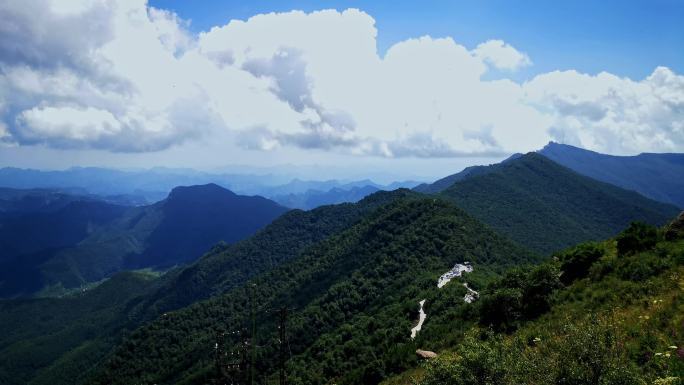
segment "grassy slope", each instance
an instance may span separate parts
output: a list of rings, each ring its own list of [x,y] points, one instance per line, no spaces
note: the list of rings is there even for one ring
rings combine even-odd
[[[434,342],[426,347],[440,351],[441,358],[384,381],[388,385],[419,384],[424,385],[499,384],[503,385],[524,383],[539,384],[581,384],[588,383],[615,384],[680,384],[684,376],[684,238],[681,234],[679,238],[668,241],[661,239],[655,246],[633,253],[618,256],[615,239],[598,245],[603,250],[601,258],[590,264],[586,276],[554,292],[548,297],[552,308],[539,317],[518,322],[511,333],[488,331],[487,325],[476,322],[479,303],[472,305],[472,312],[458,323],[471,323],[470,327],[460,331],[457,341],[449,344]],[[546,265],[563,266],[557,261],[550,261]],[[487,296],[493,289],[485,289],[482,295]]]

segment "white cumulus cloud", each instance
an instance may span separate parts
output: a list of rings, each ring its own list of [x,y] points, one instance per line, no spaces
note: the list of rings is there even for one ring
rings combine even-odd
[[[501,40],[489,40],[480,44],[473,50],[473,54],[481,60],[498,69],[514,71],[524,67],[532,65],[532,62],[526,54],[519,51],[510,45]]]
[[[35,108],[23,111],[17,118],[21,126],[25,129],[24,133],[27,138],[35,138],[41,140],[56,138],[58,140],[65,137],[83,140],[96,140],[104,136],[115,135],[121,132],[121,124],[110,112],[89,107],[83,108],[64,107],[60,108],[48,107],[44,108]]]
[[[196,35],[188,32],[188,23],[170,11],[152,8],[143,0],[74,1],[30,0],[0,3],[0,127],[0,142],[16,145],[41,145],[59,148],[91,148],[121,152],[159,151],[193,140],[230,137],[236,144],[259,152],[285,147],[387,157],[453,157],[479,155],[491,156],[537,149],[550,140],[576,144],[595,150],[616,153],[684,150],[684,77],[662,66],[645,79],[633,80],[606,73],[591,76],[574,71],[542,73],[524,84],[507,79],[490,80],[485,74],[492,69],[509,72],[532,65],[532,60],[522,51],[501,40],[488,40],[471,50],[451,38],[418,37],[395,43],[383,56],[377,51],[375,20],[361,10],[271,13],[232,21]]]
[[[594,76],[579,73],[575,71],[554,72],[538,76],[524,86],[529,101],[551,116],[553,120],[548,129],[557,141],[615,154],[626,154],[642,152],[682,152],[684,148],[684,77],[664,67],[658,67],[646,78],[640,81],[623,78],[604,72]]]

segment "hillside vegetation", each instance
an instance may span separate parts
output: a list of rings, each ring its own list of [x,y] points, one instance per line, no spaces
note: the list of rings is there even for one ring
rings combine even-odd
[[[437,359],[424,363],[421,367],[387,380],[386,384],[455,385],[508,384],[681,384],[684,377],[684,257],[684,214],[673,227],[679,226],[679,231],[672,231],[672,227],[662,230],[635,222],[615,239],[597,243],[585,243],[556,254],[553,259],[531,270],[514,269],[487,286],[462,322],[473,321],[472,327],[451,334],[459,341],[455,343],[443,343],[436,339],[426,346],[442,353]]]
[[[568,145],[551,142],[538,152],[554,161],[583,175],[637,192],[652,199],[672,204],[684,209],[684,154],[678,153],[644,153],[633,156],[616,156],[599,153]]]
[[[449,293],[463,295],[466,289],[458,284],[443,291],[436,289],[437,278],[457,262],[471,261],[482,277],[503,271],[507,267],[536,260],[531,255],[477,222],[449,203],[433,199],[406,197],[381,207],[355,225],[309,249],[293,260],[225,294],[171,313],[139,329],[127,337],[94,378],[91,383],[126,384],[136,381],[144,383],[202,383],[210,381],[215,372],[212,351],[216,331],[232,332],[245,326],[250,307],[249,298],[253,295],[258,305],[258,372],[261,378],[273,375],[276,367],[274,316],[266,311],[284,306],[295,308],[290,323],[290,348],[293,356],[288,370],[294,383],[314,384],[332,381],[343,384],[376,383],[389,374],[398,372],[413,364],[416,345],[410,338],[411,325],[416,316],[420,299],[446,296],[440,301],[449,301]],[[238,344],[235,334],[228,334],[234,338],[229,344]]]
[[[140,299],[141,295],[153,289],[158,283],[154,276],[146,273],[126,272],[116,275],[93,290],[63,298],[51,298],[16,300],[0,300],[0,323],[3,331],[0,335],[0,384],[26,384],[33,383],[56,384],[72,384],[78,379],[80,374],[89,369],[104,357],[116,340],[113,336],[120,334],[123,330],[133,327],[127,314]],[[40,370],[52,366],[59,366],[68,361],[72,366],[69,371]]]
[[[632,192],[578,174],[536,153],[530,153],[515,159],[480,170],[477,175],[460,180],[441,193],[471,215],[532,250],[544,254],[554,252],[584,241],[604,239],[615,235],[632,221],[636,220],[655,225],[661,225],[678,214],[679,210],[674,206],[654,201]]]
[[[175,310],[244,285],[248,280],[296,257],[317,243],[352,226],[377,209],[397,199],[413,195],[408,189],[375,194],[356,204],[345,204],[321,207],[311,211],[292,210],[284,214],[254,236],[232,245],[220,244],[211,249],[204,257],[187,267],[175,269],[156,280],[154,284],[137,291],[134,296],[123,301],[116,300],[108,301],[107,296],[118,296],[118,275],[113,278],[114,282],[77,294],[79,302],[98,304],[97,317],[91,317],[92,308],[73,305],[73,298],[0,302],[8,308],[18,304],[13,311],[0,312],[0,324],[7,338],[0,341],[0,362],[14,362],[17,357],[21,357],[22,364],[6,364],[6,378],[22,379],[9,384],[44,383],[45,379],[64,379],[52,383],[73,384],[93,367],[95,362],[115,346],[126,332],[160,316],[165,312]],[[32,348],[30,356],[23,353],[25,345]],[[82,356],[73,352],[83,352],[87,357]],[[45,336],[57,337],[47,341]],[[29,318],[35,322],[23,322]],[[73,330],[88,330],[82,333]],[[69,316],[61,316],[64,311]]]

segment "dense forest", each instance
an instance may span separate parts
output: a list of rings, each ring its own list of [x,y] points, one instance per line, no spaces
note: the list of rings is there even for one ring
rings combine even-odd
[[[648,199],[634,192],[588,178],[558,164],[539,154],[529,153],[517,158],[480,169],[440,193],[444,197],[451,200],[471,215],[512,239],[538,253],[548,254],[587,240],[599,240],[614,236],[632,221],[637,220],[656,225],[662,225],[679,213],[678,207]]]
[[[0,301],[0,323],[6,332],[0,342],[0,362],[8,362],[0,376],[0,380],[11,383],[17,379],[19,383],[40,382],[40,378],[49,379],[48,383],[72,383],[86,372],[83,364],[105,354],[119,343],[124,334],[165,313],[231,290],[244,284],[248,280],[296,257],[317,243],[352,226],[377,209],[396,199],[417,195],[405,189],[392,192],[379,192],[356,204],[344,204],[322,207],[309,211],[293,210],[284,214],[254,236],[232,245],[218,244],[203,257],[189,266],[172,270],[157,279],[144,290],[130,291],[118,286],[131,278],[128,274],[116,275],[95,290],[79,291],[71,297],[58,299]],[[109,296],[120,298],[115,301],[102,300]],[[68,315],[59,315],[69,308]],[[32,353],[21,355],[25,350]]]
[[[535,257],[483,226],[449,203],[433,199],[406,197],[381,207],[359,223],[317,245],[292,261],[226,294],[167,315],[129,335],[95,377],[94,383],[128,383],[136,379],[152,383],[195,383],[209,380],[215,371],[211,348],[216,330],[229,331],[242,330],[252,295],[259,307],[259,340],[273,341],[276,330],[273,320],[265,310],[285,306],[295,308],[291,319],[290,346],[293,355],[289,370],[294,383],[315,384],[335,378],[340,383],[371,383],[409,367],[414,359],[411,353],[417,347],[409,338],[412,321],[416,317],[419,300],[453,292],[463,295],[465,288],[454,285],[449,290],[437,291],[437,278],[455,263],[471,261],[482,277],[503,270],[508,266],[534,261]],[[258,351],[258,372],[267,377],[275,372],[275,347],[266,345]]]
[[[63,384],[74,383],[80,372],[88,370],[106,355],[123,331],[134,327],[132,310],[139,301],[142,294],[154,290],[159,283],[155,275],[143,272],[124,272],[114,276],[94,289],[68,297],[13,300],[0,300],[0,320],[3,330],[0,336],[0,384],[26,384],[30,383]],[[69,370],[54,371],[46,368],[63,366],[68,364]]]

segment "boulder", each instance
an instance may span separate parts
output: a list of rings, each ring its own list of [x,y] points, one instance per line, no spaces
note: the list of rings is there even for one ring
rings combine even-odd
[[[417,348],[416,353],[419,357],[426,359],[430,359],[435,358],[439,355],[437,353],[430,351],[429,351],[418,349]]]

